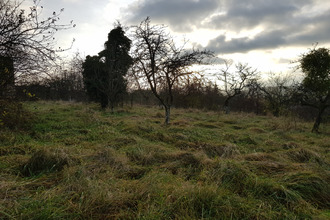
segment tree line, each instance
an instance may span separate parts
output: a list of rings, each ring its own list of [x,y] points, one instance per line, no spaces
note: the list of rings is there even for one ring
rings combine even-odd
[[[177,44],[164,25],[152,25],[150,18],[146,18],[140,24],[130,28],[130,38],[126,34],[125,29],[119,23],[109,32],[107,40],[104,44],[104,49],[96,55],[90,55],[82,59],[78,53],[66,64],[60,65],[56,62],[59,58],[58,53],[64,50],[55,48],[54,37],[57,31],[75,27],[73,23],[62,25],[57,24],[63,9],[44,20],[39,19],[42,8],[39,1],[34,1],[34,5],[29,13],[21,10],[18,3],[12,3],[8,0],[0,3],[0,31],[1,35],[0,44],[0,90],[1,100],[13,100],[11,89],[14,84],[18,89],[16,98],[65,100],[90,101],[98,102],[102,108],[110,108],[112,113],[118,105],[126,103],[132,106],[136,103],[145,104],[159,104],[164,110],[164,122],[169,125],[172,107],[195,108],[223,111],[228,114],[232,111],[246,111],[264,115],[266,111],[271,113],[276,117],[301,110],[301,114],[308,112],[312,109],[315,117],[313,132],[318,132],[323,117],[329,113],[330,99],[330,49],[314,47],[300,56],[296,63],[298,68],[305,74],[301,82],[289,83],[288,79],[280,76],[270,76],[267,83],[259,80],[259,72],[247,64],[237,63],[230,60],[222,60],[222,64],[212,79],[205,77],[205,73],[196,66],[214,66],[215,55],[212,51],[196,49]],[[7,107],[3,104],[0,111],[4,112]],[[55,73],[52,77],[48,77],[50,72]],[[304,112],[301,106],[307,106]]]

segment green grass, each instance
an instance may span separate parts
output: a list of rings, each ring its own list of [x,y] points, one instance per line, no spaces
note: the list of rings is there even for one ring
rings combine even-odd
[[[35,117],[35,122],[29,130],[13,132],[5,129],[0,130],[0,219],[329,219],[330,195],[330,126],[326,124],[321,126],[321,134],[310,133],[311,123],[289,118],[278,118],[240,113],[225,114],[191,109],[172,109],[172,123],[168,126],[163,125],[163,110],[156,107],[137,107],[120,109],[114,114],[100,109],[95,105],[89,104],[58,102],[31,102],[23,104]]]

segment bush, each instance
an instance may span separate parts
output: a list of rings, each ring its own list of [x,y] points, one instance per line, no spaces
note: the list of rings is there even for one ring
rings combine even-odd
[[[22,104],[18,102],[6,100],[0,100],[0,128],[8,128],[12,130],[17,130],[21,129],[26,130],[31,128],[31,123],[32,125],[33,118],[31,113],[24,109]]]

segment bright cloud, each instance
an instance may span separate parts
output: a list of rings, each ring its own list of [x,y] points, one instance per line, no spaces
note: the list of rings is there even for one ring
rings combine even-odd
[[[322,0],[223,0],[103,0],[96,1],[82,0],[63,0],[59,1],[41,0],[45,8],[49,8],[49,12],[65,8],[61,21],[69,22],[73,19],[77,27],[60,35],[61,39],[65,40],[65,36],[74,36],[77,40],[75,47],[80,51],[93,55],[101,50],[108,34],[117,20],[128,26],[138,24],[149,15],[154,24],[166,24],[175,36],[179,35],[186,38],[192,46],[209,49],[215,52],[221,57],[230,58],[238,62],[247,62],[262,71],[285,71],[289,69],[290,63],[285,61],[293,60],[317,42],[321,46],[330,47],[330,2]]]

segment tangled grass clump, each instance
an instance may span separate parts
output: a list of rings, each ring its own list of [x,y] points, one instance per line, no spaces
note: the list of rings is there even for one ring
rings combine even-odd
[[[40,150],[36,152],[32,155],[32,156],[26,163],[21,166],[21,172],[23,176],[31,176],[38,175],[42,173],[53,172],[62,170],[66,165],[69,165],[69,160],[68,155],[61,151],[52,152],[48,150]]]

